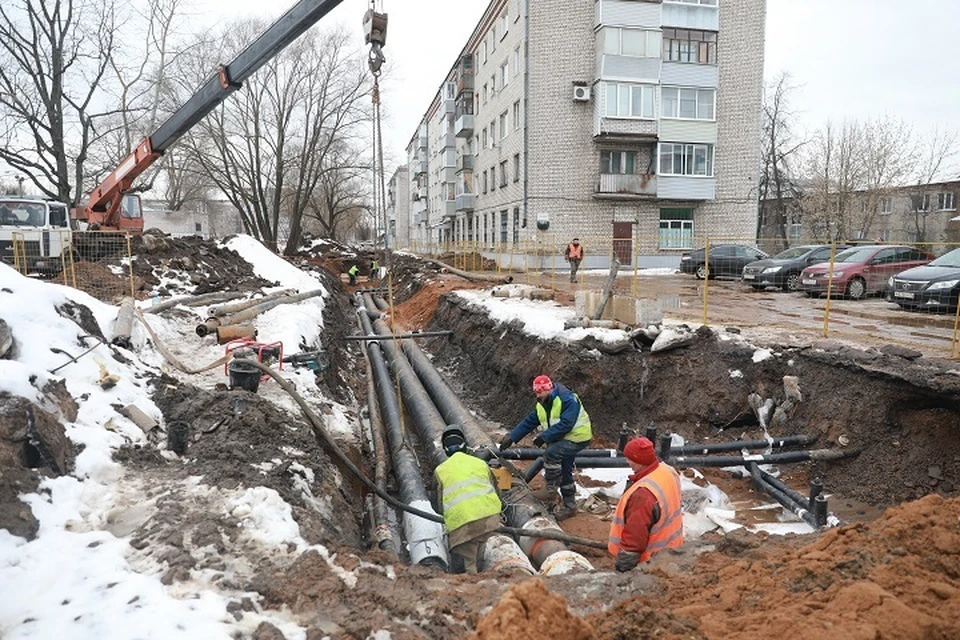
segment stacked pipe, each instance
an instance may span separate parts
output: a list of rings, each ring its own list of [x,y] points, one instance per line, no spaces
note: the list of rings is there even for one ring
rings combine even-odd
[[[441,448],[437,454],[427,443],[436,445],[446,424],[460,424],[470,445],[477,448],[493,451],[493,441],[459,399],[419,347],[409,340],[400,343],[400,349],[384,320],[376,320],[373,324],[400,382],[401,393],[434,467],[447,459]],[[564,573],[575,568],[591,570],[592,566],[579,554],[568,550],[562,542],[535,537],[521,536],[519,547],[545,576]],[[514,487],[504,495],[505,502],[513,507],[506,510],[508,524],[514,528],[540,532],[547,531],[562,534],[562,529],[546,514],[542,504],[532,496],[526,484],[516,483]],[[362,310],[386,305],[384,301],[364,293]],[[509,553],[501,550],[495,557],[501,564]]]
[[[382,422],[386,431],[387,441],[401,498],[407,504],[426,512],[435,513],[423,482],[415,455],[404,439],[399,405],[380,344],[375,341],[367,342],[367,349],[373,371]],[[443,540],[443,526],[404,511],[404,530],[412,563],[432,566],[449,567],[449,560]],[[361,308],[358,316],[364,331],[369,334],[373,332],[369,317]]]

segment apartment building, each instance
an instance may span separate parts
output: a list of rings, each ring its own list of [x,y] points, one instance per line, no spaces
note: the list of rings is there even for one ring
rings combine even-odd
[[[410,183],[408,166],[402,165],[395,170],[388,183],[386,198],[386,214],[388,222],[389,236],[389,246],[395,248],[408,248],[410,244]]]
[[[622,263],[671,264],[701,236],[753,237],[756,231],[765,10],[765,0],[604,0],[570,3],[542,0],[492,0],[436,95],[408,147],[412,201],[412,237],[421,242],[472,241],[501,252],[519,250],[529,242],[566,243],[571,237],[615,239],[600,254],[613,248]]]

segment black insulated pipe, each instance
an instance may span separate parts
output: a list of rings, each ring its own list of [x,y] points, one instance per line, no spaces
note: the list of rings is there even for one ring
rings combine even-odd
[[[809,500],[811,504],[815,501],[816,497],[822,494],[823,489],[823,485],[822,481],[819,477],[815,477],[810,481],[809,494]]]
[[[617,450],[621,455],[626,444],[630,438],[630,431],[625,421],[621,426],[619,434]]]
[[[828,507],[826,498],[822,493],[817,495],[813,501],[813,509],[815,522],[817,527],[825,527],[827,524],[827,519]]]
[[[658,451],[658,456],[660,460],[667,460],[671,459],[671,452],[672,434],[665,434],[660,436]]]
[[[657,437],[657,427],[653,425],[648,425],[645,430],[645,437],[649,440],[654,444],[658,442]]]
[[[374,376],[381,417],[386,433],[395,475],[402,501],[410,505],[430,505],[430,499],[422,478],[418,462],[415,455],[404,440],[399,405],[392,382],[380,345],[376,342],[368,342],[367,347]],[[441,531],[441,544],[427,542],[419,546],[416,541],[408,541],[412,559],[422,553],[423,557],[418,563],[447,569],[447,562],[442,543],[442,528]],[[417,518],[406,531],[425,529],[429,528],[429,523],[425,519],[405,513],[404,518]],[[369,318],[365,312],[358,313],[363,330],[369,333],[374,332]]]
[[[795,502],[807,510],[812,510],[810,501],[804,496],[798,492],[792,489],[780,480],[762,469],[760,469],[760,473],[765,482],[786,494]]]
[[[671,455],[693,455],[729,451],[778,449],[793,445],[803,446],[813,442],[817,439],[813,436],[801,435],[765,440],[749,440],[702,444],[691,444],[671,448]]]
[[[677,456],[671,458],[671,465],[677,467],[695,467],[700,466],[717,467],[745,465],[749,462],[754,462],[767,464],[789,462],[798,462],[811,460],[820,461],[831,461],[859,455],[861,449],[851,449],[847,450],[815,450],[752,455],[746,456]]]
[[[770,496],[785,508],[793,513],[815,529],[818,528],[814,514],[809,510],[793,501],[789,496],[766,482],[761,473],[759,466],[756,462],[749,462],[747,465],[754,483],[756,486]]]

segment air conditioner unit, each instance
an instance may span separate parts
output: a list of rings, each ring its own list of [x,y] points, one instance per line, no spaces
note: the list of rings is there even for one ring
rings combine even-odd
[[[591,97],[591,88],[586,85],[573,85],[573,100],[583,102],[589,101]]]

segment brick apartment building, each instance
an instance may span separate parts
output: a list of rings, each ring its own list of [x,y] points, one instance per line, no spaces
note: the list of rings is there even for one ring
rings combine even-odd
[[[613,245],[622,263],[631,264],[635,254],[645,266],[675,263],[682,251],[704,236],[753,237],[756,231],[765,15],[765,0],[597,0],[593,2],[552,2],[544,0],[492,0],[431,103],[408,146],[411,242],[432,245],[468,240],[501,252],[517,251],[528,242],[567,242],[571,237],[616,239]]]

